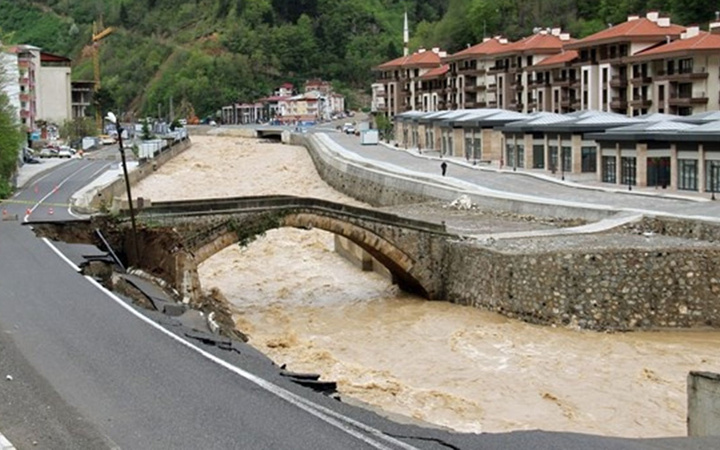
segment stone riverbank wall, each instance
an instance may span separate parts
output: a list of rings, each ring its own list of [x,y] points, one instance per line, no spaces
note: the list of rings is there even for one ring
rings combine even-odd
[[[457,242],[449,246],[445,264],[446,282],[446,299],[452,302],[492,310],[508,316],[539,324],[571,325],[594,330],[629,330],[639,328],[693,327],[720,326],[720,277],[715,271],[720,258],[720,246],[710,243],[689,248],[639,248],[591,249],[583,251],[505,252],[495,250],[472,243]]]
[[[504,315],[540,324],[569,325],[598,330],[621,330],[684,327],[720,327],[720,275],[716,272],[720,263],[720,223],[661,217],[651,217],[599,238],[604,244],[583,245],[582,241],[571,249],[564,246],[571,237],[544,238],[558,244],[537,248],[531,239],[508,250],[502,246],[458,239],[448,241],[442,266],[444,285],[442,298],[452,302],[496,311]],[[292,144],[306,145],[323,180],[342,192],[376,205],[388,205],[436,200],[452,200],[460,194],[456,190],[430,185],[411,178],[383,172],[361,161],[353,161],[331,152],[314,138],[293,135]],[[609,211],[564,207],[544,207],[513,200],[486,199],[475,195],[472,199],[484,208],[498,208],[520,213],[591,220],[606,217]]]

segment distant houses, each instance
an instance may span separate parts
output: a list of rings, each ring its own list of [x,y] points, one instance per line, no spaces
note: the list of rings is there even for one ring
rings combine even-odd
[[[222,121],[226,124],[248,124],[272,121],[284,124],[306,122],[315,122],[329,120],[345,112],[345,102],[343,96],[334,92],[330,83],[322,80],[314,79],[306,81],[303,92],[297,93],[292,84],[286,83],[280,86],[272,95],[247,103],[237,103],[222,107]]]

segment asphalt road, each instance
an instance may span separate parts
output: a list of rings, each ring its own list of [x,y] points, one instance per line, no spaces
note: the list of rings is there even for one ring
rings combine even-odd
[[[564,433],[528,432],[488,435],[466,435],[399,424],[302,388],[279,376],[277,367],[248,346],[239,346],[239,354],[185,340],[183,334],[186,330],[172,319],[131,307],[126,301],[106,292],[65,262],[46,242],[35,237],[30,227],[15,221],[1,221],[0,230],[0,430],[20,449],[91,449],[112,448],[135,449],[202,448],[207,449],[396,449],[400,448],[445,449],[665,449],[720,448],[720,441],[683,440],[625,440]],[[73,160],[34,181],[11,202],[2,204],[8,216],[24,216],[29,208],[31,220],[63,219],[72,216],[65,208],[70,194],[93,178],[106,162]]]
[[[623,210],[690,216],[701,218],[720,218],[720,202],[709,201],[707,197],[692,199],[689,192],[686,198],[682,198],[683,192],[672,193],[661,189],[648,189],[628,191],[622,186],[606,184],[599,190],[597,185],[589,189],[582,184],[569,181],[565,183],[509,170],[499,171],[482,167],[471,167],[458,158],[445,158],[449,162],[448,177],[501,193],[510,193],[536,198],[543,202],[565,201]],[[435,152],[433,157],[416,154],[400,149],[395,150],[382,145],[361,145],[360,137],[329,131],[327,135],[346,149],[360,156],[387,166],[393,166],[429,175],[440,176],[440,163]]]

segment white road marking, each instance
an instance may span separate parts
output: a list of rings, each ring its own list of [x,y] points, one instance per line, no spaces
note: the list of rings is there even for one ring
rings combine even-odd
[[[139,312],[89,276],[84,276],[87,280],[132,315],[188,348],[196,352],[215,363],[227,369],[325,422],[358,439],[379,450],[392,450],[396,448],[407,450],[419,450],[413,446],[385,434],[382,431],[350,418],[330,409],[314,403],[266,380],[229,363],[215,356],[174,334]],[[76,271],[81,270],[66,257],[47,239],[42,239],[48,246]]]
[[[48,198],[56,192],[56,189],[54,188],[47,194],[38,201],[33,207],[29,209],[30,213],[25,215],[23,221],[28,222],[30,215]],[[56,187],[58,189],[73,177],[77,174],[91,167],[90,165],[85,165],[87,166],[82,167],[69,175],[60,182]],[[40,181],[46,177],[51,174],[49,174],[42,177],[35,182]]]
[[[304,398],[251,373],[235,366],[215,356],[174,334],[139,312],[89,276],[85,276],[86,279],[122,307],[136,317],[183,345],[195,351],[208,359],[296,406],[329,424],[380,450],[393,450],[385,444],[393,445],[406,450],[419,450],[413,446],[385,434],[381,431],[322,406],[314,403]],[[359,429],[386,443],[379,442],[355,429]]]

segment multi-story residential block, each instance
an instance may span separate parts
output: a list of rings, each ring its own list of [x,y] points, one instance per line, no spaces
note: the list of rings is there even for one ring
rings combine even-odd
[[[632,57],[661,44],[678,39],[685,28],[671,23],[669,18],[662,17],[656,12],[648,12],[646,17],[630,16],[627,21],[566,45],[565,50],[578,50],[579,56],[576,65],[579,69],[580,86],[579,91],[580,109],[611,111],[623,114],[636,115],[649,113],[653,102],[652,71],[648,62],[631,63]]]
[[[642,71],[644,67],[653,75],[651,93],[652,97],[649,111],[653,112],[686,115],[719,109],[720,101],[720,22],[710,24],[710,33],[701,31],[696,27],[690,27],[675,41],[644,51],[629,59],[634,71]]]
[[[39,77],[40,59],[40,48],[28,45],[19,45],[10,48],[9,52],[17,58],[16,65],[18,72],[17,84],[14,79],[8,80],[9,84],[16,84],[10,90],[17,91],[18,95],[19,105],[18,109],[20,122],[26,130],[30,131],[35,129],[37,116],[37,86]]]
[[[535,100],[533,104],[528,105],[528,112],[541,111],[557,113],[567,113],[579,110],[581,106],[578,95],[579,83],[578,68],[573,65],[579,56],[576,50],[565,50],[560,53],[548,57],[536,64],[528,68],[530,81],[529,88]]]
[[[61,124],[72,118],[71,60],[65,57],[44,52],[40,52],[40,62],[39,79],[37,85],[37,119],[52,124]]]
[[[415,53],[395,59],[377,66],[373,70],[379,73],[378,83],[383,85],[383,90],[378,90],[378,94],[385,97],[385,108],[376,107],[377,111],[391,118],[400,113],[406,111],[422,109],[422,82],[421,77],[430,70],[442,67],[441,58],[445,57],[446,53],[436,48],[430,50],[420,49]]]
[[[444,110],[448,109],[446,100],[448,80],[446,76],[448,69],[448,64],[428,71],[420,77],[421,105],[420,110],[430,112]]]
[[[531,77],[534,73],[531,68],[552,55],[562,53],[564,45],[570,42],[570,36],[559,29],[543,30],[509,45],[493,55],[495,62],[489,71],[495,75],[496,82],[494,87],[488,86],[488,90],[496,95],[498,108],[521,112],[536,111],[538,102],[545,103],[545,97],[542,90],[531,89],[531,81],[534,89],[535,81]],[[539,93],[542,98],[538,98]]]
[[[445,90],[440,92],[445,96],[445,109],[461,109],[495,107],[497,106],[495,73],[490,69],[494,66],[495,61],[492,55],[501,52],[510,45],[506,39],[499,37],[485,39],[480,43],[448,56],[443,60],[449,65],[444,86]]]

